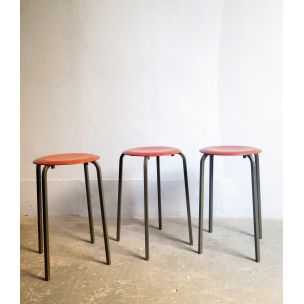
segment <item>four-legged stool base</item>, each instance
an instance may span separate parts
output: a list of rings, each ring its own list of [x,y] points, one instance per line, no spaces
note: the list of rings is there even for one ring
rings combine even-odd
[[[37,194],[38,227],[38,235],[39,253],[42,253],[44,248],[45,276],[45,280],[50,280],[50,259],[49,242],[48,207],[47,182],[47,175],[49,168],[53,169],[57,166],[66,165],[83,164],[84,168],[88,210],[90,233],[90,237],[91,243],[95,243],[93,220],[91,204],[91,199],[89,179],[88,164],[91,163],[95,166],[97,174],[98,186],[102,220],[104,241],[106,253],[107,264],[110,265],[111,261],[106,220],[106,216],[103,196],[101,171],[98,161],[99,155],[80,153],[70,153],[68,154],[58,154],[41,157],[33,161],[36,166]],[[43,170],[41,175],[41,166],[44,166]]]
[[[255,147],[240,146],[215,146],[201,149],[200,152],[203,153],[200,164],[200,181],[199,204],[199,235],[198,252],[202,254],[203,230],[203,219],[204,197],[204,169],[205,161],[208,156],[210,160],[209,173],[209,232],[211,233],[213,229],[213,182],[214,160],[214,156],[242,156],[250,160],[251,170],[252,191],[253,205],[254,232],[255,246],[255,258],[256,262],[260,262],[260,250],[259,241],[262,237],[261,205],[260,184],[259,154],[263,151]]]

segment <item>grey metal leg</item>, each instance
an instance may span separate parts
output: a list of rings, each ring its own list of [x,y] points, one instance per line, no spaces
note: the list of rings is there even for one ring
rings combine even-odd
[[[120,239],[121,221],[121,204],[122,188],[123,170],[123,162],[124,154],[121,154],[119,162],[119,176],[118,193],[118,197],[117,216],[117,225],[116,240],[119,241]]]
[[[189,233],[189,244],[192,245],[193,245],[192,225],[191,220],[191,212],[190,207],[189,190],[188,183],[187,166],[186,159],[183,153],[179,153],[182,158],[183,162],[184,179],[185,187],[186,200],[187,208],[188,227]]]
[[[88,163],[85,163],[84,166],[85,179],[86,191],[87,201],[88,213],[89,221],[90,235],[91,243],[95,243],[94,230],[93,218],[92,214],[91,199],[90,183],[89,178]]]
[[[38,232],[38,245],[39,251],[38,251],[40,254],[43,253],[43,237],[42,232],[43,234],[43,228],[42,223],[43,225],[42,215],[42,211],[41,184],[41,165],[36,165],[36,176],[37,196],[37,212]]]
[[[260,184],[260,172],[259,159],[259,155],[257,154],[255,154],[256,173],[257,191],[258,209],[258,213],[259,229],[259,238],[262,239],[262,225],[261,208],[261,201]]]
[[[91,163],[93,163],[95,167],[97,172],[98,185],[100,204],[101,212],[103,231],[104,239],[104,243],[105,247],[107,264],[110,265],[111,263],[110,250],[109,246],[108,233],[106,219],[106,213],[104,203],[103,193],[102,184],[102,176],[100,167],[98,162],[96,161],[95,161]]]
[[[48,218],[48,205],[47,184],[47,175],[48,169],[51,167],[47,166],[44,166],[42,174],[42,187],[43,207],[43,219],[44,249],[44,256],[45,276],[45,280],[48,281],[50,280],[50,264],[49,243],[49,239]]]
[[[156,157],[157,167],[157,183],[158,201],[158,212],[159,226],[159,230],[162,230],[162,214],[161,197],[161,188],[160,171],[160,157],[158,156]]]
[[[199,202],[199,226],[198,245],[198,253],[201,254],[202,252],[203,232],[203,219],[204,199],[204,169],[205,161],[208,156],[207,154],[203,154],[203,155],[200,162],[200,183]]]
[[[258,212],[257,192],[256,181],[256,166],[252,155],[247,155],[245,156],[249,158],[251,166],[251,175],[252,187],[253,207],[254,228],[255,248],[255,258],[256,262],[260,262],[260,256],[259,237],[259,231]]]
[[[144,157],[144,211],[145,231],[145,259],[148,260],[149,260],[149,227],[148,208],[148,163],[149,157]]]
[[[209,178],[209,233],[212,233],[213,227],[213,182],[214,160],[214,156],[212,155],[210,155],[210,159]]]

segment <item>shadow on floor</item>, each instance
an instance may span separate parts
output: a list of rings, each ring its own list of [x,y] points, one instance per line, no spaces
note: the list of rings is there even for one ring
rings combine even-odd
[[[43,281],[45,281],[45,278],[41,276],[36,275],[33,273],[27,270],[22,270],[21,272],[21,276],[23,276],[35,279],[39,279]]]
[[[32,248],[26,247],[23,245],[21,245],[20,249],[25,251],[34,253],[39,254],[39,251]]]
[[[217,223],[216,226],[213,226],[215,230],[217,226],[218,227],[224,229],[230,230],[230,231],[239,233],[250,236],[252,236],[254,235],[248,232],[238,228],[225,223]]]

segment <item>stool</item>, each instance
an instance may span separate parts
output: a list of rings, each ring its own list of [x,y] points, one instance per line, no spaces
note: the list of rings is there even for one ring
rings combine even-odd
[[[32,161],[36,166],[37,197],[38,228],[38,232],[39,254],[43,253],[43,244],[44,246],[44,254],[45,276],[46,281],[50,280],[50,265],[49,242],[48,213],[47,179],[47,173],[50,168],[54,169],[57,166],[65,165],[84,164],[85,181],[87,200],[89,223],[91,243],[95,243],[91,200],[88,165],[90,162],[95,166],[97,173],[98,184],[103,230],[107,264],[110,265],[111,261],[106,220],[102,186],[102,176],[100,167],[98,161],[99,155],[80,153],[70,153],[68,154],[60,154],[44,156]],[[44,166],[42,172],[42,176],[41,173],[41,166]],[[40,192],[42,187],[42,193]]]
[[[158,206],[158,210],[159,230],[163,229],[162,228],[161,193],[160,168],[160,156],[173,156],[177,154],[181,156],[183,163],[184,177],[187,211],[190,245],[193,245],[191,218],[190,205],[188,184],[187,169],[186,159],[181,150],[175,148],[169,147],[163,147],[155,146],[153,147],[145,147],[129,149],[123,152],[120,157],[119,164],[119,174],[118,197],[117,220],[117,241],[121,240],[120,239],[121,215],[122,180],[123,174],[123,159],[125,155],[131,156],[135,156],[144,157],[144,212],[145,234],[145,259],[149,261],[149,229],[148,206],[148,161],[150,157],[156,157],[157,173]]]
[[[243,156],[243,158],[248,158],[250,162],[251,168],[252,197],[253,201],[254,236],[255,242],[255,261],[260,262],[260,256],[259,239],[262,239],[261,205],[260,182],[259,153],[263,152],[259,148],[244,146],[214,146],[201,149],[200,151],[203,155],[200,162],[200,183],[199,206],[199,234],[198,253],[202,254],[203,228],[203,219],[204,197],[204,166],[206,158],[209,156],[210,161],[209,172],[209,232],[212,233],[213,219],[213,179],[214,157],[215,155],[220,156]]]

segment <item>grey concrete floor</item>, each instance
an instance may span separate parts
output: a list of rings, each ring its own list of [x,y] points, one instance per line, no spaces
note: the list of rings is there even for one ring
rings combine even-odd
[[[186,219],[163,219],[163,231],[156,229],[157,220],[150,220],[150,261],[143,260],[144,252],[144,228],[142,219],[125,220],[122,227],[121,242],[114,241],[116,230],[116,220],[108,220],[112,262],[111,266],[105,265],[105,255],[101,230],[101,221],[95,218],[95,244],[89,244],[88,218],[74,217],[50,217],[51,281],[47,282],[43,280],[44,273],[43,256],[37,253],[37,232],[36,217],[21,217],[21,303],[62,303],[66,304],[89,303],[216,303],[282,303],[282,221],[263,220],[263,239],[261,243],[261,263],[254,262],[254,244],[252,234],[252,220],[222,219],[214,219],[214,233],[204,233],[204,251],[202,255],[197,255],[197,220],[193,224],[194,240],[194,247],[187,245],[188,236]]]

